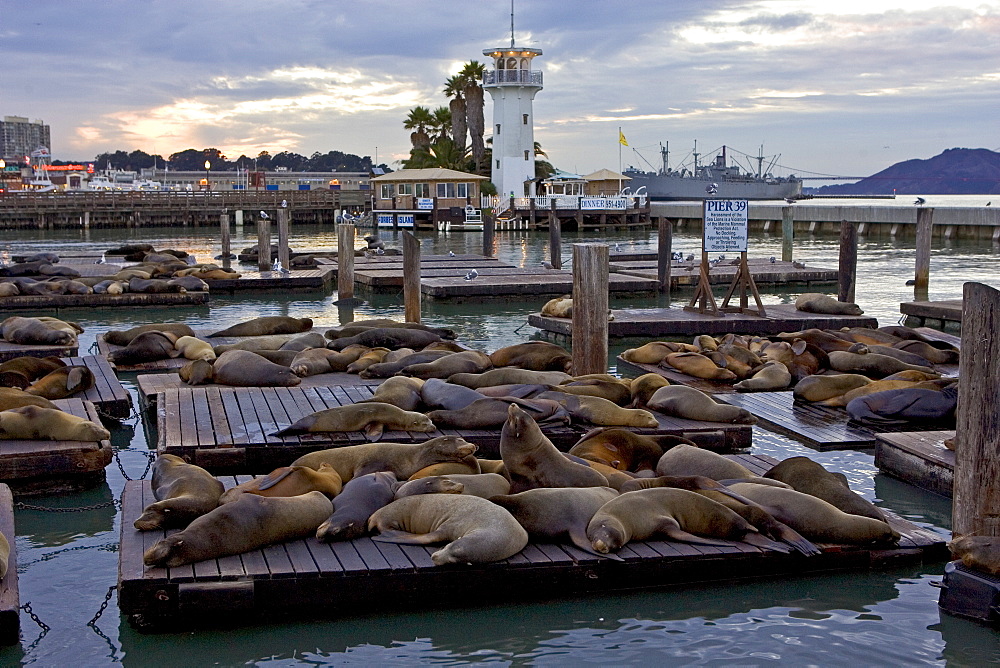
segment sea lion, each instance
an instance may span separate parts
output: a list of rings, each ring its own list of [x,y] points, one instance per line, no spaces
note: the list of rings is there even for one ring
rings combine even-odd
[[[465,352],[471,349],[450,340],[443,340],[431,343],[424,347],[421,352],[441,351],[458,352]],[[411,349],[396,349],[399,350],[413,350]]]
[[[740,361],[734,357],[728,356],[722,352],[721,345],[720,348],[714,351],[709,351],[700,353],[714,362],[717,367],[732,372],[738,379],[746,379],[751,375],[752,367]]]
[[[831,398],[820,403],[829,406],[844,407],[854,399],[874,393],[900,389],[926,389],[938,391],[943,388],[938,381],[924,381],[890,380],[883,379],[872,381],[868,384],[848,391],[842,395]]]
[[[343,351],[339,352],[323,348],[311,348],[297,352],[289,364],[292,372],[301,377],[306,377],[323,373],[346,371],[347,367],[369,349],[362,346],[348,347]]]
[[[323,461],[329,463],[337,472],[345,484],[356,476],[378,471],[390,471],[396,478],[407,479],[421,469],[436,463],[461,461],[475,454],[478,447],[458,436],[442,436],[417,444],[381,443],[370,443],[327,449],[306,454],[293,461],[291,466],[306,466],[318,470]]]
[[[792,376],[785,365],[777,361],[768,361],[751,377],[734,384],[734,388],[741,392],[750,391],[768,391],[785,389],[792,383]]]
[[[92,286],[95,294],[102,294],[119,295],[124,293],[127,289],[127,285],[123,284],[122,282],[111,279],[106,279],[96,283]]]
[[[657,463],[656,471],[659,476],[677,476],[700,475],[719,481],[733,479],[747,479],[756,477],[751,471],[737,462],[718,454],[698,447],[685,444],[681,444],[666,451]]]
[[[761,358],[767,361],[778,361],[785,365],[792,377],[793,384],[829,366],[827,353],[804,340],[795,340],[791,342],[785,341],[771,342],[761,348]]]
[[[616,380],[611,381],[602,379],[583,379],[569,381],[557,386],[550,386],[551,390],[569,394],[598,397],[609,401],[619,406],[624,407],[631,402],[631,391],[629,383]]]
[[[288,334],[277,334],[275,335],[266,335],[251,337],[232,343],[215,345],[213,348],[218,355],[231,350],[244,350],[253,352],[257,352],[265,350],[278,350],[285,344],[292,339],[294,335]]]
[[[356,477],[345,484],[341,493],[333,500],[332,513],[316,528],[316,537],[319,541],[326,542],[349,540],[363,536],[368,532],[367,520],[374,512],[392,502],[399,483],[391,472],[381,471]]]
[[[374,348],[381,347],[392,349],[403,347],[419,349],[435,341],[441,340],[442,337],[435,333],[417,329],[383,327],[364,331],[352,337],[338,338],[330,342],[327,346],[336,350],[341,350],[349,345],[359,344]]]
[[[847,392],[872,383],[871,379],[861,374],[848,374],[819,375],[811,375],[799,381],[793,389],[793,398],[798,401],[819,402],[841,396]]]
[[[167,280],[154,278],[146,279],[135,277],[130,280],[128,286],[129,292],[136,293],[157,293],[180,292],[180,286],[176,285],[171,286]]]
[[[456,493],[477,496],[481,498],[488,499],[509,493],[510,483],[504,476],[494,473],[479,473],[477,474],[448,474],[418,478],[413,478],[399,487],[396,491],[395,499],[415,494],[426,493]]]
[[[626,426],[644,428],[656,428],[660,425],[653,414],[643,409],[633,409],[623,408],[608,400],[600,397],[580,395],[570,395],[557,391],[549,391],[537,395],[535,399],[550,399],[559,403],[576,420],[584,421],[601,426]]]
[[[90,421],[56,409],[46,408],[35,405],[29,405],[7,410],[0,411],[0,439],[27,439],[31,440],[46,439],[61,441],[82,441],[86,442],[108,440],[111,433],[102,426]]]
[[[618,492],[608,487],[589,487],[585,488],[537,488],[514,494],[495,496],[489,499],[494,503],[508,510],[528,533],[533,538],[551,541],[568,540],[578,548],[588,553],[609,556],[595,551],[587,537],[587,527],[593,517],[604,504],[618,496]]]
[[[95,385],[95,374],[86,366],[64,366],[54,370],[31,384],[25,391],[26,393],[46,398],[51,400],[62,399],[87,390]]]
[[[368,319],[359,321],[354,321],[341,326],[329,329],[325,333],[325,337],[330,340],[341,338],[351,337],[371,329],[388,328],[415,329],[435,333],[443,339],[456,339],[456,333],[448,328],[435,327],[413,322],[401,322],[389,319]]]
[[[888,346],[867,344],[855,344],[849,352],[860,352],[861,346],[869,353],[873,353],[888,356],[912,365],[933,368],[933,363],[926,358],[914,353]]]
[[[174,347],[177,338],[173,333],[156,331],[148,331],[138,335],[124,347],[109,352],[107,356],[112,363],[118,365],[133,365],[165,359],[177,358],[180,354]]]
[[[878,392],[854,399],[846,405],[846,409],[851,419],[865,424],[880,425],[903,424],[917,422],[936,422],[946,425],[954,422],[959,386],[955,383],[939,391],[913,388],[889,390],[884,392]],[[937,428],[947,428],[941,425]]]
[[[749,534],[757,534],[757,529],[729,508],[695,492],[674,488],[651,488],[622,494],[610,500],[596,512],[587,527],[587,537],[595,551],[605,554],[619,549],[631,540],[643,540],[662,533],[675,541],[706,545],[727,545],[713,538],[740,540]]]
[[[759,504],[774,517],[797,531],[808,539],[824,542],[847,544],[891,543],[899,540],[900,535],[885,522],[867,517],[845,513],[822,499],[790,489],[750,483],[737,483],[728,486],[734,491]]]
[[[166,332],[173,334],[178,338],[185,336],[195,336],[194,332],[190,326],[184,324],[174,323],[157,323],[134,327],[124,331],[118,330],[110,330],[104,334],[104,341],[113,345],[126,346],[138,336],[143,333],[151,331]]]
[[[516,493],[538,487],[607,487],[607,479],[597,471],[586,466],[569,460],[562,455],[542,433],[536,422],[522,409],[512,403],[508,410],[508,418],[501,431],[500,453],[511,482],[511,492]]]
[[[300,351],[272,350],[254,350],[253,353],[258,355],[269,361],[282,366],[290,367],[293,360]]]
[[[75,336],[85,331],[82,326],[75,322],[62,320],[57,318],[46,316],[39,316],[35,318],[50,328],[60,331],[63,331]]]
[[[211,344],[201,339],[191,336],[184,336],[177,339],[174,345],[175,349],[185,358],[189,360],[215,360],[217,356]]]
[[[627,361],[635,363],[656,365],[660,363],[668,354],[678,352],[686,352],[686,349],[680,344],[672,342],[658,341],[654,341],[637,348],[628,349],[621,353],[621,357]]]
[[[253,352],[241,350],[231,350],[221,354],[213,365],[214,373],[214,382],[225,385],[246,387],[255,386],[271,386],[286,387],[299,385],[302,381],[289,368],[269,361]]]
[[[288,350],[301,351],[312,348],[325,348],[326,341],[319,332],[309,332],[289,339],[289,340],[280,345],[279,350]]]
[[[59,266],[48,263],[42,263],[38,268],[38,273],[45,276],[57,276],[74,278],[81,276],[80,272],[68,266]]]
[[[186,364],[178,369],[178,374],[180,378],[184,383],[195,386],[213,382],[214,378],[214,369],[211,361],[203,360],[195,360]]]
[[[0,385],[11,387],[17,386],[26,387],[32,382],[59,368],[67,365],[60,357],[51,356],[40,358],[29,356],[21,356],[0,363]]]
[[[430,418],[420,413],[403,410],[390,404],[382,403],[356,403],[317,411],[303,417],[292,424],[272,434],[281,437],[310,433],[325,432],[363,431],[369,440],[376,441],[380,439],[385,429],[421,432],[430,432],[436,429]]]
[[[457,410],[464,407],[485,396],[476,390],[460,385],[449,383],[440,379],[428,379],[423,384],[420,391],[422,403],[431,409]]]
[[[543,316],[561,318],[572,318],[572,298],[568,295],[552,299],[542,306],[540,313]]]
[[[934,375],[934,370],[925,366],[908,364],[894,358],[874,353],[863,354],[844,351],[836,351],[829,354],[830,369],[843,372],[859,373],[874,378],[881,378],[905,370],[914,370]]]
[[[803,293],[795,300],[795,308],[800,311],[812,313],[838,315],[861,316],[864,312],[856,303],[842,302],[828,295],[820,293]]]
[[[394,500],[420,494],[462,494],[465,488],[464,484],[450,480],[447,476],[430,476],[414,479],[401,484],[396,489]]]
[[[452,410],[435,410],[427,413],[427,417],[440,427],[450,427],[462,429],[489,429],[499,427],[507,421],[509,406],[516,404],[521,407],[537,422],[544,422],[554,420],[561,420],[565,423],[569,423],[569,417],[557,402],[553,401],[526,400],[513,397],[483,397],[460,409]]]
[[[845,476],[840,473],[829,472],[820,464],[806,457],[798,456],[783,460],[766,472],[763,477],[784,482],[797,491],[812,495],[825,501],[847,513],[868,517],[885,522],[886,518],[882,511],[865,499],[851,490]]]
[[[47,399],[43,397],[32,395],[19,388],[11,387],[0,387],[0,411],[4,411],[30,405],[53,409],[59,409],[56,405]]]
[[[22,294],[16,283],[6,281],[2,281],[0,284],[0,297],[5,297],[16,296]]]
[[[455,474],[478,474],[482,472],[480,468],[479,461],[474,457],[467,457],[459,461],[442,462],[429,465],[412,474],[406,480],[414,480],[428,477],[432,477]]]
[[[62,280],[58,281],[61,285],[63,294],[75,294],[80,295],[91,294],[95,291],[91,287],[79,281],[73,280]]]
[[[658,373],[648,373],[632,380],[630,387],[630,392],[632,400],[629,406],[633,408],[644,408],[650,398],[657,389],[670,385],[669,381]]]
[[[51,264],[57,264],[61,260],[57,253],[43,251],[29,255],[24,258],[24,262],[28,263],[40,261]]]
[[[172,278],[168,280],[167,285],[172,291],[183,292],[205,292],[209,291],[209,287],[207,283],[201,279],[195,276],[184,276]]]
[[[296,318],[288,316],[264,316],[236,324],[208,335],[210,337],[225,337],[256,336],[280,334],[295,334],[309,331],[313,325],[312,318]]]
[[[294,497],[264,497],[254,494],[244,494],[236,501],[223,505],[191,522],[187,528],[154,544],[143,556],[145,565],[173,567],[228,555],[244,553],[273,543],[308,537],[332,512],[332,503],[322,492],[314,491]]]
[[[932,381],[941,378],[937,372],[930,374],[924,372],[913,370],[905,370],[890,375],[883,378],[880,380],[904,380],[913,382]]]
[[[909,339],[892,344],[892,348],[916,354],[934,364],[957,364],[959,361],[959,352],[955,349],[942,349],[924,341],[913,339]]]
[[[0,323],[0,338],[12,343],[32,345],[43,345],[72,346],[77,345],[77,337],[70,332],[54,329],[36,318],[14,316],[7,318]]]
[[[845,351],[851,348],[852,343],[832,332],[816,328],[811,328],[795,332],[785,332],[777,334],[777,338],[790,343],[796,340],[803,340],[813,345],[827,353],[835,351]]]
[[[711,359],[700,353],[682,352],[680,353],[671,353],[665,356],[658,365],[675,369],[693,377],[705,379],[724,381],[733,381],[737,379],[737,375],[731,371],[718,367]]]
[[[524,343],[516,344],[498,349],[489,355],[492,364],[496,367],[512,366],[525,369],[541,371],[555,370],[569,373],[572,365],[572,357],[565,349],[556,344],[543,341],[530,341]]]
[[[402,498],[377,511],[369,518],[368,526],[381,532],[373,540],[384,542],[422,545],[448,541],[446,546],[432,553],[431,558],[437,566],[452,563],[483,563],[506,559],[521,551],[528,543],[528,534],[506,509],[476,496],[448,494],[425,494]]]
[[[680,385],[670,385],[656,390],[647,403],[647,408],[669,415],[695,420],[744,424],[756,424],[757,418],[744,409],[716,402],[713,398],[697,389]]]
[[[947,544],[954,559],[959,559],[968,568],[993,575],[1000,575],[1000,539],[993,536],[966,535],[954,539]]]
[[[140,517],[134,521],[135,528],[141,531],[157,529],[183,528],[196,518],[209,512],[217,507],[224,490],[223,484],[202,468],[186,462],[180,457],[168,454],[160,454],[152,466],[151,486],[153,495],[157,501],[147,506]]]
[[[385,357],[390,352],[388,348],[379,347],[369,349],[361,355],[352,363],[347,366],[346,372],[361,375],[370,367],[379,364]],[[360,376],[366,378],[372,377],[367,375]],[[347,349],[346,346],[342,351]]]
[[[229,503],[236,500],[241,494],[247,493],[270,497],[281,496],[294,496],[313,491],[320,491],[329,498],[334,498],[341,492],[343,484],[335,469],[327,463],[322,463],[318,470],[302,466],[279,467],[266,476],[258,477],[225,491],[219,499],[219,504]]]
[[[578,440],[569,450],[569,454],[588,460],[601,463],[623,471],[655,470],[657,463],[665,450],[680,444],[695,445],[683,436],[669,435],[643,435],[626,429],[611,427],[598,427],[590,431]]]
[[[502,475],[509,480],[509,476],[507,475],[506,468],[502,460],[492,459],[477,458],[477,464],[479,465],[481,473],[496,473]]]
[[[408,355],[402,356],[390,361],[390,357],[397,351],[389,351],[383,347],[375,349],[386,352],[381,353],[380,360],[369,364],[354,372],[367,379],[391,377],[408,366],[434,361],[453,354],[452,352],[443,350],[412,352]]]
[[[150,279],[153,274],[149,271],[145,271],[138,268],[131,267],[120,270],[110,277],[127,285],[134,278]]]
[[[526,399],[535,397],[543,392],[549,391],[554,385],[544,384],[503,384],[505,385],[488,386],[484,386],[474,390],[484,396],[497,398],[510,397]]]
[[[569,374],[557,371],[535,371],[510,367],[494,369],[479,374],[465,373],[455,374],[447,379],[449,382],[466,386],[475,389],[492,386],[508,384],[542,384],[557,385],[572,378]]]
[[[457,373],[480,373],[491,369],[493,365],[488,355],[479,351],[471,350],[465,352],[449,354],[434,361],[420,364],[412,364],[402,368],[398,373],[402,375],[424,379],[436,378],[445,379]]]
[[[421,405],[421,389],[424,381],[418,378],[395,376],[387,379],[377,387],[371,399],[364,400],[356,403],[383,403],[390,404],[404,411],[416,411]]]

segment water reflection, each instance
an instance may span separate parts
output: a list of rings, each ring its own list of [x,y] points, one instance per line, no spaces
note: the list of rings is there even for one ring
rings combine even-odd
[[[15,511],[15,524],[18,540],[25,539],[27,547],[52,547],[65,545],[81,537],[94,536],[112,530],[117,511],[112,502],[115,497],[108,483],[104,482],[98,486],[72,495],[56,495],[32,497],[22,500],[25,504],[42,507],[49,510],[24,509]],[[78,511],[76,510],[94,506],[101,506],[90,510]]]

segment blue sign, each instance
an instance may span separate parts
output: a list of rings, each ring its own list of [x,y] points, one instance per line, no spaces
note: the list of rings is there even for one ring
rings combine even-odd
[[[415,218],[413,214],[398,214],[398,227],[406,227],[413,228],[414,224]]]
[[[393,227],[393,214],[378,214],[377,221],[378,227],[386,227],[390,228]]]

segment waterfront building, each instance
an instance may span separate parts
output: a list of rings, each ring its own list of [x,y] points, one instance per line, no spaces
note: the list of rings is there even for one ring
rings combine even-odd
[[[535,196],[535,163],[533,129],[533,98],[542,88],[542,72],[531,70],[533,58],[542,54],[540,49],[514,46],[513,34],[510,47],[483,50],[483,54],[493,59],[494,69],[484,71],[483,88],[490,93],[493,103],[492,181],[501,197]]]
[[[404,169],[371,178],[374,204],[372,208],[380,227],[400,227],[431,226],[435,228],[442,222],[457,224],[464,223],[467,218],[466,208],[471,208],[478,214],[481,182],[488,179],[479,175],[443,168],[425,168],[421,169]]]
[[[587,183],[585,193],[588,196],[615,196],[624,188],[632,178],[605,168],[604,168],[583,176]]]
[[[0,124],[0,157],[9,163],[16,162],[24,162],[25,156],[29,157],[41,147],[45,147],[47,151],[51,149],[51,142],[50,127],[39,120],[29,121],[28,117],[12,116],[4,116]]]

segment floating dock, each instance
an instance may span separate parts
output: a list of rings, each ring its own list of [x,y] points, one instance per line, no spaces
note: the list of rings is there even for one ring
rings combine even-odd
[[[120,420],[130,417],[132,409],[132,401],[129,394],[122,385],[106,358],[99,356],[70,357],[64,360],[68,366],[85,366],[93,372],[95,380],[94,386],[83,393],[74,396],[77,398],[92,402],[97,408],[101,415]]]
[[[333,285],[335,277],[335,267],[331,264],[320,264],[316,269],[291,269],[289,275],[274,271],[249,271],[233,268],[242,275],[237,279],[214,279],[207,281],[210,287],[210,292],[233,294],[241,292],[290,290],[315,291],[325,291]]]
[[[327,432],[281,437],[271,435],[310,413],[371,398],[375,388],[368,386],[349,387],[269,388],[186,387],[166,390],[157,399],[157,452],[178,455],[213,472],[267,473],[280,466],[285,466],[301,455],[321,449],[369,442],[362,432]],[[731,451],[750,447],[752,434],[750,426],[698,421],[671,417],[653,412],[659,423],[658,429],[632,429],[640,433],[681,435],[705,447]],[[430,432],[385,431],[380,441],[418,443],[443,435],[459,435],[478,446],[480,457],[498,457],[501,429],[443,429]],[[570,427],[543,427],[543,432],[560,449],[567,450],[592,427],[574,426]]]
[[[79,348],[78,344],[67,346],[24,344],[11,343],[0,338],[0,362],[6,361],[20,357],[25,356],[37,357],[42,358],[50,356],[63,357],[73,357],[78,355]]]
[[[100,294],[24,295],[5,297],[0,301],[0,311],[37,311],[45,309],[54,310],[94,307],[105,308],[117,307],[172,306],[195,306],[207,304],[209,299],[209,291],[197,291],[181,293],[125,293],[118,295]]]
[[[731,333],[767,335],[813,328],[826,329],[839,329],[845,327],[879,327],[874,317],[813,314],[796,310],[793,304],[765,305],[766,317],[743,313],[721,313],[717,316],[676,308],[612,309],[613,320],[608,322],[608,335],[613,338],[640,337],[648,340],[666,336],[680,336],[685,337],[703,334],[715,335]],[[537,313],[528,315],[528,324],[550,333],[568,337],[572,337],[572,320],[568,318],[554,318]]]
[[[113,455],[110,440],[96,442],[38,440],[20,439],[1,439],[0,444],[0,480],[9,485],[17,495],[45,494],[78,490],[105,481],[105,468],[111,461]],[[76,398],[69,398],[53,401],[60,409],[76,416],[101,424],[99,412],[92,402]]]
[[[20,609],[17,564],[16,536],[13,511],[13,498],[11,490],[6,484],[0,484],[0,531],[7,540],[10,547],[10,552],[7,561],[7,570],[0,583],[0,645],[13,645],[19,643],[19,615]]]
[[[875,448],[875,463],[880,471],[918,487],[948,497],[952,496],[955,460],[955,453],[944,446],[944,440],[955,437],[955,431],[926,431],[905,433],[879,434]]]
[[[906,316],[908,320],[912,317],[922,328],[929,320],[934,321],[942,327],[950,323],[960,325],[962,320],[963,299],[954,300],[928,301],[920,301],[904,302],[900,304],[900,312]]]
[[[772,264],[769,259],[759,258],[748,258],[748,265],[754,281],[758,286],[817,285],[837,284],[839,274],[838,270],[800,266],[796,263],[777,260]],[[637,259],[612,253],[608,269],[612,272],[658,280],[658,264],[655,256],[651,259]],[[671,262],[671,288],[697,287],[700,270],[700,253],[696,262]],[[738,266],[726,263],[719,263],[709,271],[709,283],[713,285],[729,285],[734,280]]]
[[[438,548],[376,542],[368,538],[322,544],[313,537],[274,545],[255,551],[168,569],[146,567],[142,560],[143,552],[172,531],[137,531],[132,523],[153,500],[149,481],[127,481],[123,496],[118,582],[119,606],[132,625],[152,631],[185,628],[223,618],[227,621],[310,616],[354,617],[361,612],[389,612],[416,605],[425,610],[427,599],[472,601],[486,605],[499,600],[560,598],[621,591],[744,579],[760,579],[835,570],[866,570],[945,559],[947,552],[942,537],[887,512],[891,526],[902,536],[897,546],[878,548],[819,544],[824,553],[812,557],[779,553],[733,542],[724,546],[699,546],[667,540],[630,541],[618,554],[624,562],[600,558],[563,543],[531,543],[511,558],[487,564],[435,566],[429,557]],[[733,457],[759,475],[778,462],[768,457],[745,455]],[[223,478],[228,488],[249,478]]]

